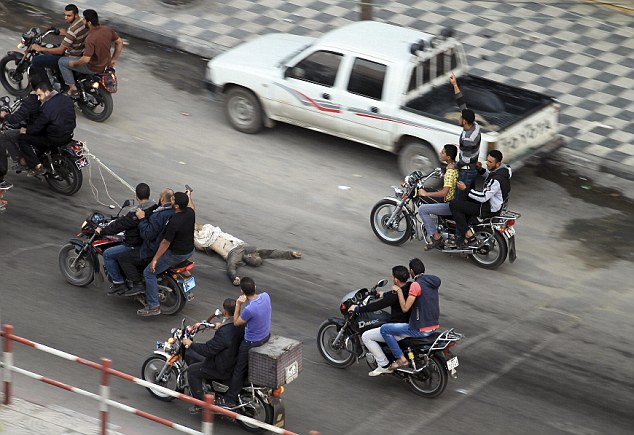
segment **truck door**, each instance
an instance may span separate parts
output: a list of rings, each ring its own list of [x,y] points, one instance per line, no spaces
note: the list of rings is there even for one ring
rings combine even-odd
[[[385,149],[390,149],[389,139],[390,133],[394,128],[394,119],[388,115],[388,103],[383,101],[388,68],[385,64],[358,57],[353,60],[348,82],[341,94],[340,100],[344,110],[340,128],[343,136],[367,143]]]
[[[318,129],[332,134],[337,132],[341,114],[341,107],[337,100],[338,91],[335,86],[343,55],[332,51],[320,50],[311,53],[293,66],[288,67],[284,75],[284,80],[275,83],[275,98],[279,103],[279,114],[289,122]]]

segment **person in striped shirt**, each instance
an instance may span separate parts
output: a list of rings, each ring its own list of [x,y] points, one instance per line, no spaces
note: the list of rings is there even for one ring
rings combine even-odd
[[[79,13],[77,6],[73,4],[69,4],[65,7],[64,14],[64,21],[69,24],[68,29],[60,29],[59,34],[65,38],[59,46],[50,48],[35,44],[31,47],[40,55],[34,56],[30,70],[30,75],[36,75],[49,82],[46,69],[50,69],[56,77],[60,75],[58,64],[60,57],[67,56],[81,57],[84,50],[84,42],[88,32]]]

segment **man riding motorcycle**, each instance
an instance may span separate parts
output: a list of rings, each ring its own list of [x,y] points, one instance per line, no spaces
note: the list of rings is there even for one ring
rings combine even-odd
[[[188,366],[187,377],[192,396],[203,401],[203,379],[226,380],[230,378],[237,358],[238,350],[244,336],[244,326],[234,326],[233,320],[236,304],[235,299],[227,298],[223,303],[223,314],[222,321],[215,324],[216,333],[213,338],[205,343],[195,343],[188,339],[183,339],[183,344],[188,348],[187,353],[191,351],[206,358],[202,361],[194,363]],[[197,406],[193,406],[188,409],[193,414],[200,412],[201,408]]]

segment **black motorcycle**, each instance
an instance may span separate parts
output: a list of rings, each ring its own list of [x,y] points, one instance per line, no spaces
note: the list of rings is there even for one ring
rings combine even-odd
[[[85,145],[82,141],[71,140],[67,144],[47,150],[38,155],[39,158],[45,170],[43,176],[51,190],[64,195],[71,196],[80,190],[83,182],[83,176],[81,170],[89,165],[89,160],[84,154],[86,151]],[[0,97],[0,109],[8,113],[12,113],[20,107],[21,99],[17,96],[12,104],[8,96]],[[10,129],[21,128],[17,126],[8,125],[4,122],[0,125],[0,129]],[[24,172],[27,168],[17,167],[16,173]]]
[[[106,226],[109,221],[102,213],[96,211],[90,214],[82,224],[78,238],[72,238],[60,249],[58,260],[60,270],[65,279],[72,285],[80,287],[89,285],[99,274],[99,257],[106,249],[123,243],[123,235],[101,236],[96,232],[96,228]],[[157,276],[158,284],[158,297],[161,308],[161,314],[168,315],[174,315],[181,311],[188,301],[193,300],[194,296],[193,290],[196,285],[195,277],[190,273],[196,263],[186,260],[173,266]],[[145,294],[132,296],[136,300],[145,306]],[[130,201],[126,200],[117,215],[110,218],[116,219],[124,208],[130,205]],[[104,265],[104,276],[108,276]]]
[[[425,203],[435,202],[434,198],[417,196],[416,192],[421,188],[432,190],[424,185],[429,181],[440,178],[442,174],[441,168],[437,168],[425,176],[419,171],[415,171],[405,177],[400,186],[393,186],[394,196],[386,197],[378,201],[373,207],[370,214],[370,221],[373,232],[382,242],[392,245],[400,245],[411,239],[415,239],[431,243],[432,234],[428,234],[418,212],[418,207]],[[467,256],[478,266],[485,269],[494,269],[501,265],[508,256],[510,263],[514,262],[516,258],[515,236],[516,232],[514,225],[521,215],[517,212],[506,210],[506,203],[499,215],[485,218],[473,217],[469,222],[477,240],[476,244],[463,247],[444,247],[440,252]],[[454,236],[456,226],[451,217],[437,215],[437,230],[445,241]]]
[[[197,323],[191,326],[185,326],[184,318],[179,328],[172,328],[170,337],[165,341],[156,341],[156,351],[144,361],[142,368],[142,379],[177,392],[191,395],[187,379],[187,364],[184,359],[186,350],[182,342],[185,338],[192,339],[197,333],[214,328],[214,323],[209,323],[215,317],[222,315],[221,310],[216,310],[215,315],[202,322]],[[262,422],[278,426],[284,425],[285,417],[285,409],[281,398],[284,388],[273,389],[259,386],[249,383],[243,387],[238,397],[239,402],[236,407],[227,409]],[[228,379],[222,380],[216,380],[206,379],[203,385],[203,393],[208,394],[222,394],[228,392]],[[172,401],[175,397],[155,388],[147,388],[152,396],[163,401]],[[238,424],[248,431],[255,433],[261,433],[266,431],[258,426],[250,424],[246,421],[236,420]]]
[[[390,315],[385,311],[381,310],[370,313],[349,313],[348,309],[352,304],[362,306],[376,299],[377,295],[376,288],[387,285],[387,280],[381,280],[371,289],[364,288],[347,293],[343,298],[339,307],[343,318],[330,318],[322,323],[317,334],[317,344],[319,352],[329,365],[339,368],[346,368],[363,357],[373,371],[377,366],[374,356],[367,351],[361,339],[363,332],[381,326],[389,321]],[[398,342],[408,360],[409,366],[396,369],[390,374],[405,381],[412,391],[423,397],[432,398],[439,396],[446,388],[449,376],[457,378],[458,358],[449,350],[464,336],[450,329],[422,338],[408,337]],[[393,359],[390,349],[385,343],[379,343],[388,358]]]
[[[31,92],[31,88],[29,80],[29,70],[33,57],[41,54],[32,50],[32,45],[37,44],[49,48],[56,46],[42,41],[50,34],[59,34],[59,30],[53,28],[41,33],[39,28],[32,28],[27,32],[22,34],[22,41],[17,47],[25,51],[10,50],[0,61],[0,83],[11,94],[17,96],[24,96]],[[117,91],[117,81],[114,68],[107,68],[103,73],[85,74],[74,72],[78,94],[72,98],[86,117],[92,121],[103,122],[111,116],[113,109],[113,101],[112,94]],[[62,92],[63,81],[58,70],[52,71],[47,68],[47,74],[50,82],[55,90]]]

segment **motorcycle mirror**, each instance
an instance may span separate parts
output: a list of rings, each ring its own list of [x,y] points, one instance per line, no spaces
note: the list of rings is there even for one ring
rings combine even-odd
[[[376,287],[384,287],[388,282],[388,280],[386,279],[382,279],[384,280],[380,280],[377,284]]]
[[[123,208],[127,207],[131,205],[131,201],[128,199],[126,199],[121,207]]]
[[[222,315],[223,313],[223,311],[219,309],[216,309],[213,315],[212,315],[208,317],[207,322],[211,322],[211,321],[214,317],[218,317]]]

